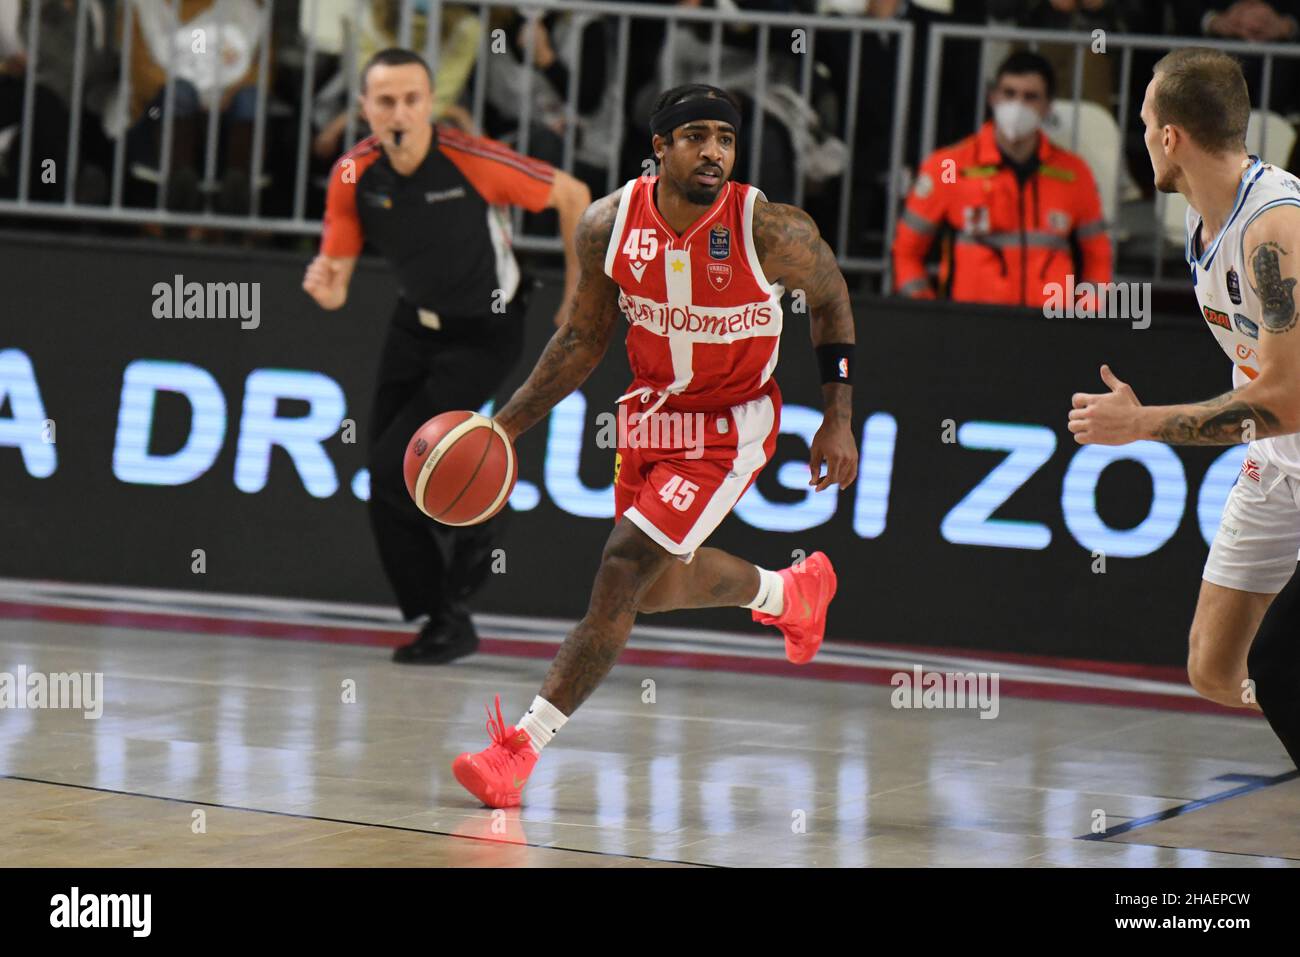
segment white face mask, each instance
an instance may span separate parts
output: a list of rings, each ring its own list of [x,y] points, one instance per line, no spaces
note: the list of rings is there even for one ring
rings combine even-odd
[[[1042,124],[1042,119],[1036,111],[1019,100],[1008,100],[998,103],[993,110],[995,125],[999,132],[1008,140],[1019,140],[1039,129]]]

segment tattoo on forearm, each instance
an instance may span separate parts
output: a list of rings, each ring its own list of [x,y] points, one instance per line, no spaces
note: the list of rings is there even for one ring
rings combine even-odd
[[[1280,257],[1287,255],[1287,251],[1275,242],[1265,242],[1256,247],[1250,256],[1255,277],[1255,289],[1261,301],[1262,309],[1262,322],[1266,330],[1275,333],[1285,333],[1297,324],[1297,315],[1293,292],[1297,279],[1282,275]]]
[[[851,418],[852,410],[852,387],[846,383],[829,382],[823,384],[823,409],[826,414]]]
[[[552,336],[532,373],[501,410],[497,418],[523,431],[544,417],[557,403],[580,385],[603,356],[608,346],[617,312],[617,288],[604,273],[604,261],[618,207],[618,193],[589,206],[576,228],[575,245],[581,271],[567,320]]]
[[[752,232],[759,261],[768,281],[781,282],[795,299],[797,309],[800,297],[810,313],[814,345],[830,342],[854,342],[854,323],[846,283],[833,253],[806,212],[790,205],[760,202],[755,203]]]
[[[1170,415],[1157,428],[1156,437],[1162,441],[1176,445],[1232,445],[1279,433],[1279,418],[1270,410],[1257,404],[1252,405],[1238,398],[1238,389],[1208,401],[1191,406],[1192,413],[1181,412]]]
[[[759,202],[754,207],[753,232],[755,247],[762,269],[770,281],[781,281],[793,298],[795,311],[802,305],[810,313],[810,333],[813,345],[855,342],[854,320],[846,283],[831,249],[820,236],[814,222],[803,210],[787,205]],[[824,410],[828,415],[851,417],[851,386],[828,382],[823,387]]]

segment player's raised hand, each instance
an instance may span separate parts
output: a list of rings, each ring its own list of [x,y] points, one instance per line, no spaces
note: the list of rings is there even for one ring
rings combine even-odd
[[[341,307],[346,300],[347,286],[347,276],[340,262],[330,257],[317,255],[308,266],[301,287],[323,308],[333,310]]]
[[[1078,444],[1121,445],[1130,443],[1139,439],[1136,413],[1142,407],[1132,388],[1117,377],[1106,364],[1100,370],[1102,381],[1112,391],[1101,394],[1075,393],[1072,398],[1072,409],[1069,414],[1069,428]]]
[[[834,483],[838,483],[841,489],[848,487],[856,478],[858,466],[858,452],[850,429],[847,423],[841,420],[824,421],[815,435],[810,450],[810,484],[818,493]],[[823,465],[827,468],[823,475],[822,469]]]

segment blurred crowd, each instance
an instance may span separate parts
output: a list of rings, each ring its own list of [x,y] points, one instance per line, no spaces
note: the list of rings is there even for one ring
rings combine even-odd
[[[396,44],[409,16],[410,47],[426,51],[429,0],[415,0],[405,18],[399,0],[279,2],[268,8],[254,0],[0,0],[0,200],[18,195],[26,90],[34,96],[26,182],[32,200],[62,201],[71,183],[77,203],[102,206],[110,203],[115,161],[122,156],[122,202],[128,206],[245,216],[255,195],[263,217],[292,217],[302,121],[309,140],[304,218],[320,217],[325,175],[336,157],[366,132],[351,97],[350,73],[374,51]],[[550,12],[531,25],[510,7],[491,8],[485,38],[478,7],[441,3],[435,86],[437,120],[504,141],[560,166],[572,141],[572,170],[598,197],[642,170],[649,153],[648,118],[654,95],[668,84],[710,80],[711,25],[680,21],[669,40],[663,21],[631,20],[626,69],[618,76],[616,19],[579,11]],[[850,177],[846,256],[882,256],[898,46],[889,33],[865,33],[857,59],[847,32],[819,32],[814,39],[810,97],[803,98],[804,50],[794,48],[788,29],[768,32],[763,100],[763,147],[753,169],[745,129],[734,176],[760,185],[771,201],[801,201],[830,237],[839,235],[840,184]],[[717,82],[737,94],[751,117],[758,86],[758,31],[747,12],[907,20],[916,33],[902,160],[910,172],[922,168],[920,129],[929,32],[940,24],[999,24],[1042,29],[1217,38],[1288,44],[1300,42],[1300,0],[761,0],[659,0],[659,5],[717,9],[723,16]],[[978,43],[961,41],[945,45],[934,147],[959,142],[989,113]],[[1119,56],[1085,56],[1079,97],[1119,116]],[[1159,50],[1135,52],[1124,140],[1136,182],[1146,191],[1137,106]],[[1292,124],[1300,110],[1295,60],[1276,58],[1269,79],[1271,110]],[[1036,51],[1054,68],[1056,96],[1074,98],[1074,47],[1042,42]],[[1254,101],[1266,80],[1257,57],[1244,63]],[[473,104],[479,78],[484,79],[482,123],[475,127]],[[259,108],[264,110],[261,157],[254,155]],[[71,132],[76,131],[75,171],[66,170]],[[40,17],[38,50],[29,50],[33,17]],[[529,221],[529,232],[554,229],[544,216]],[[986,68],[1018,50],[1009,44]],[[164,129],[170,130],[170,155],[163,157]],[[854,122],[846,117],[856,88]],[[264,103],[258,84],[265,61]]]

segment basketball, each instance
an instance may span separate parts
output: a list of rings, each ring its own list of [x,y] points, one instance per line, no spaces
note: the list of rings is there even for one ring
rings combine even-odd
[[[440,414],[424,423],[412,436],[405,453],[404,474],[407,488],[414,502],[423,513],[445,525],[462,526],[479,524],[497,514],[507,501],[517,478],[516,457],[512,443],[502,428],[490,418],[468,411],[455,411]]]

